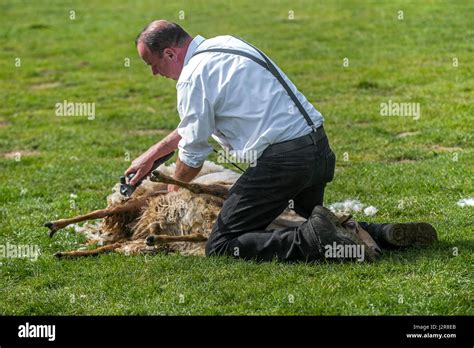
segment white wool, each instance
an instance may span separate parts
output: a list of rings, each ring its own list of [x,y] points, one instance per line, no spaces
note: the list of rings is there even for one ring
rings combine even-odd
[[[205,161],[201,170],[196,177],[192,182],[203,184],[215,184],[213,183],[226,184],[230,185],[235,183],[240,176],[240,174],[233,171],[215,163],[211,161]],[[162,173],[169,176],[173,177],[176,167],[175,163],[170,164],[172,165],[167,166],[163,164],[157,169]],[[150,180],[146,179],[142,184],[147,184],[145,183]]]
[[[114,186],[112,189],[112,193],[108,196],[107,197],[107,201],[108,205],[115,205],[127,200],[128,198],[120,193],[120,184],[118,183],[114,185]]]
[[[199,176],[202,176],[211,173],[221,172],[228,171],[232,171],[223,167],[224,166],[215,163],[211,161],[205,161],[205,162],[199,174]]]
[[[222,166],[215,163],[211,161],[205,161],[198,175],[198,177],[199,177],[212,173],[229,172],[234,173],[236,173],[231,170],[227,169]],[[173,176],[175,171],[176,166],[175,163],[171,163],[173,164],[167,165],[163,164],[157,169],[164,174],[169,176]]]
[[[168,176],[173,176],[175,171],[176,165],[177,164],[173,163],[169,165],[164,164],[160,165],[157,169],[162,173]]]
[[[457,203],[457,205],[461,207],[470,206],[474,206],[474,198],[466,198],[459,200]]]
[[[87,240],[97,242],[98,245],[103,245],[106,240],[105,236],[101,233],[100,226],[96,223],[87,223],[82,226],[78,225],[79,224],[74,224],[67,226],[67,228],[72,229],[77,233],[82,234],[86,236]]]
[[[330,205],[329,208],[333,213],[339,212],[344,213],[359,212],[363,209],[364,205],[359,200],[347,199],[345,201],[341,202],[337,202]]]
[[[366,216],[374,216],[378,211],[377,207],[372,206],[366,207],[366,205],[362,203],[358,200],[352,199],[347,199],[342,202],[337,202],[329,205],[329,209],[334,213],[338,213],[349,214],[353,212],[359,212],[363,211]]]
[[[148,179],[150,178],[145,178],[140,185],[140,187],[145,188],[147,192],[156,190],[157,183],[150,180]]]
[[[219,172],[206,174],[195,179],[193,182],[201,184],[211,184],[216,183],[232,185],[234,183],[235,183],[240,176],[239,174],[230,170],[225,170],[221,172]]]
[[[135,240],[133,241],[128,241],[122,244],[122,245],[117,251],[126,255],[126,256],[130,255],[134,255],[139,253],[144,254],[154,254],[158,251],[156,246],[148,246],[144,244],[143,240]]]
[[[379,211],[378,210],[377,208],[373,206],[369,206],[364,209],[364,214],[367,216],[372,216],[377,215],[375,214]]]
[[[82,233],[85,229],[84,227],[80,226],[77,224],[72,224],[68,226],[65,228],[71,229],[75,229],[73,230],[77,233]]]

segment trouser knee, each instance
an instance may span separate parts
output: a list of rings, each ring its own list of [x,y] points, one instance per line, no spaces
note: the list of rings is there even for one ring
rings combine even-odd
[[[216,250],[217,246],[215,242],[213,240],[209,240],[206,242],[205,249],[205,255],[208,256],[212,256],[216,254]]]
[[[205,255],[208,256],[222,255],[225,254],[226,246],[228,241],[224,238],[220,237],[221,238],[216,238],[216,236],[212,234],[211,235],[207,242],[206,241],[205,250]]]

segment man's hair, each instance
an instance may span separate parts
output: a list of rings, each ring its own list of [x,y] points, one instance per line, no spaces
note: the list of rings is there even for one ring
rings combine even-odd
[[[168,24],[163,26],[156,26],[154,22],[148,24],[137,37],[135,41],[136,46],[139,42],[143,42],[153,54],[157,54],[161,57],[165,48],[174,47],[181,47],[184,43],[186,39],[190,38],[190,36],[184,29],[174,22],[168,22]]]

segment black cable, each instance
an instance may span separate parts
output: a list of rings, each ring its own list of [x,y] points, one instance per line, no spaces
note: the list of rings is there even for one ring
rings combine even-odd
[[[242,173],[245,172],[244,170],[228,159],[224,156],[226,160],[230,163],[235,167],[241,171]],[[219,154],[219,152],[213,148],[213,151],[218,154]]]

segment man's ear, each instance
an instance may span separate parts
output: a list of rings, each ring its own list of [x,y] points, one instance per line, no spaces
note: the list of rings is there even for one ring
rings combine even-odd
[[[163,54],[171,60],[173,61],[176,60],[177,56],[176,52],[171,48],[165,48],[163,52]]]

